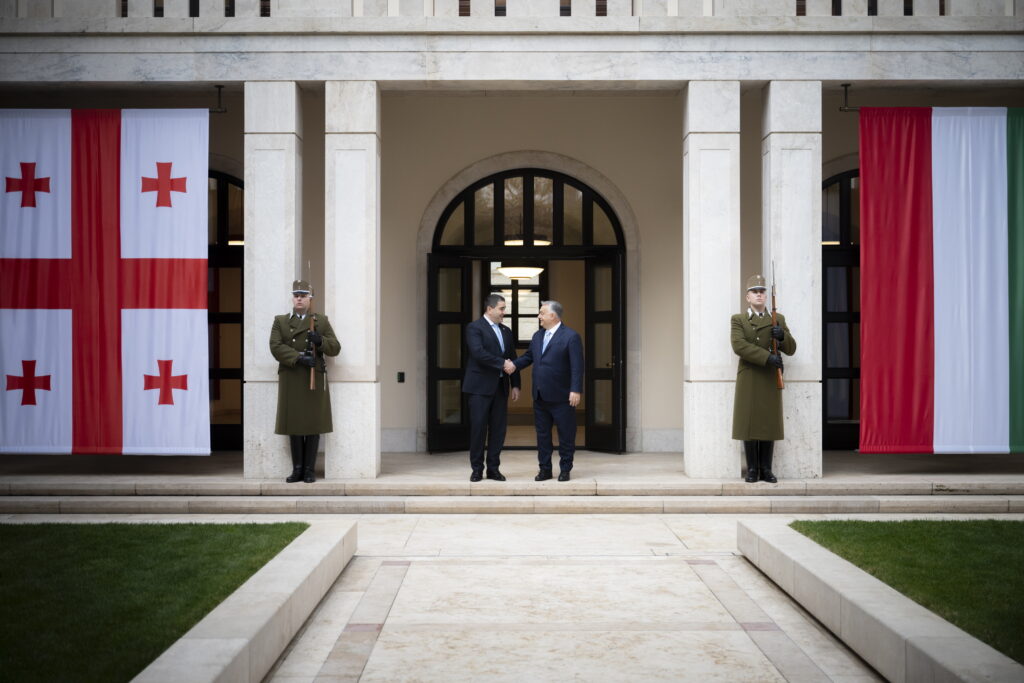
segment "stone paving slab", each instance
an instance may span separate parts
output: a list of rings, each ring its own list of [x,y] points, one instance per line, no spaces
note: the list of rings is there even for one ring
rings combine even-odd
[[[311,526],[163,653],[133,680],[143,683],[158,682],[261,681],[325,595],[356,551],[356,523],[318,522]]]
[[[890,681],[1003,681],[1024,680],[1024,667],[926,609],[862,570],[789,527],[787,519],[740,520],[737,531],[737,544],[741,553]]]

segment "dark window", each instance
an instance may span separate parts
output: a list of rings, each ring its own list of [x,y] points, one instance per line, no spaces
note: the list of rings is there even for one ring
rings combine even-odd
[[[495,0],[495,16],[507,16],[507,7],[506,0]]]
[[[270,0],[260,0],[260,17],[271,17],[271,4]]]
[[[155,17],[164,17],[164,4],[163,0],[154,0],[153,15]]]
[[[940,16],[945,16],[947,13],[946,0],[939,0],[939,12]]]
[[[796,16],[806,16],[806,0],[796,0]]]
[[[189,17],[199,17],[199,0],[189,0]]]
[[[571,5],[571,0],[560,0],[560,16],[572,16]]]
[[[556,172],[538,169],[521,169],[495,174],[474,183],[454,198],[442,213],[433,248],[443,250],[486,246],[500,252],[525,247],[542,247],[562,250],[586,247],[617,247],[623,243],[620,223],[610,205],[592,189],[577,180]]]
[[[842,0],[832,0],[832,16],[842,16]]]
[[[459,16],[470,16],[470,0],[459,0]]]
[[[904,0],[904,7],[903,12],[904,16],[913,16],[913,6],[914,0]]]
[[[119,0],[119,17],[128,17],[128,0]]]
[[[867,10],[868,16],[878,16],[878,0],[868,0]]]
[[[607,0],[596,0],[596,16],[607,16]]]
[[[235,17],[235,0],[225,0],[225,17]]]

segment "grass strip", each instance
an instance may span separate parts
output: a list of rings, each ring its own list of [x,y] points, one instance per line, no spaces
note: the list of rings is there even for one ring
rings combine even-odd
[[[888,522],[840,521],[796,521],[790,526],[968,633],[1017,661],[1024,663],[1024,541],[1024,521],[964,520],[951,521],[909,520]]]
[[[129,681],[309,526],[304,523],[271,524],[0,524],[0,681]]]

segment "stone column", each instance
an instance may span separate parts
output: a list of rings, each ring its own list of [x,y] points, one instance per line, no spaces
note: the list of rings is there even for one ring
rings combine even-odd
[[[798,343],[797,355],[786,359],[784,402],[785,440],[776,444],[773,470],[781,479],[820,477],[822,472],[821,311],[821,83],[817,81],[772,81],[764,88],[762,159],[762,208],[763,268],[766,277],[771,279],[771,265],[774,261],[779,308]]]
[[[291,283],[300,271],[301,241],[301,106],[297,82],[246,82],[244,88],[245,241],[244,348],[244,474],[246,478],[284,478],[291,470],[291,461],[285,436],[274,434],[277,396],[277,362],[269,352],[268,339],[274,315],[289,312]]]
[[[380,99],[377,82],[345,81],[325,83],[325,291],[328,313],[341,344],[341,353],[330,369],[330,385],[335,431],[326,438],[326,478],[375,478],[380,472],[381,394],[380,379]]]
[[[738,477],[740,472],[739,447],[730,437],[737,357],[730,351],[729,316],[736,312],[740,277],[740,90],[738,81],[690,81],[684,96],[683,167],[683,256],[684,468],[689,477],[708,478]]]

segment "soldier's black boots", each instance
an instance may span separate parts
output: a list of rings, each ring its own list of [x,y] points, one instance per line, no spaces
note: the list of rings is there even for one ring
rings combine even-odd
[[[286,479],[286,483],[294,483],[303,479],[303,437],[299,435],[290,435],[290,440],[291,456],[293,464],[293,471]]]
[[[303,468],[304,472],[303,481],[306,483],[315,483],[315,470],[319,440],[319,434],[309,435],[304,437]]]
[[[747,468],[745,482],[749,483],[753,483],[757,482],[759,478],[758,465],[758,441],[745,441],[743,442]]]
[[[758,451],[759,456],[760,480],[770,483],[777,483],[777,479],[771,470],[772,466],[774,441],[760,441]]]

